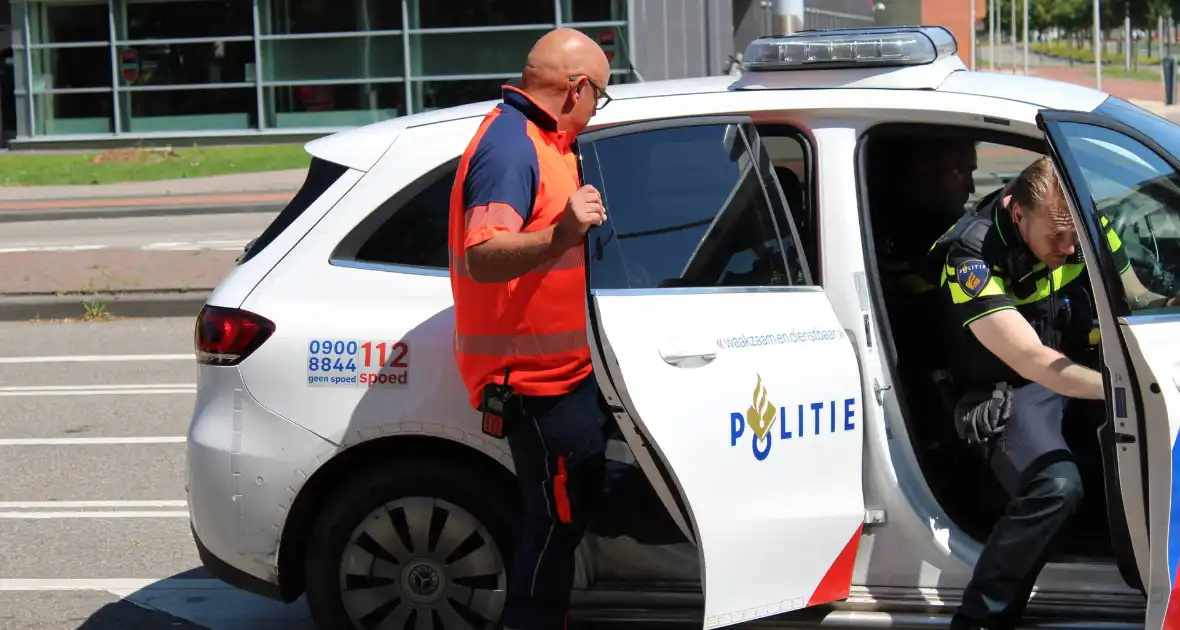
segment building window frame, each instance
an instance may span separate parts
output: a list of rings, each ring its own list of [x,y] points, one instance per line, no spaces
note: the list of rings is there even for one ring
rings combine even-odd
[[[267,23],[276,0],[251,0],[249,14],[252,23],[243,32],[225,36],[129,38],[126,28],[128,6],[138,0],[98,0],[85,4],[106,5],[107,38],[101,41],[57,42],[33,42],[31,12],[53,4],[55,0],[19,0],[12,2],[13,23],[20,28],[22,41],[14,42],[14,65],[22,71],[16,78],[15,95],[18,100],[18,140],[91,139],[164,136],[194,137],[280,133],[286,134],[327,133],[355,126],[351,123],[321,127],[284,125],[277,123],[275,88],[356,85],[401,85],[404,102],[397,110],[372,106],[368,109],[374,122],[394,116],[412,115],[438,108],[418,101],[425,97],[430,84],[477,81],[506,82],[519,77],[518,71],[495,72],[441,73],[415,72],[414,39],[433,35],[455,35],[529,31],[539,33],[552,28],[609,29],[612,58],[611,83],[634,81],[631,62],[634,17],[630,0],[613,0],[610,11],[622,19],[574,22],[571,0],[553,0],[553,21],[540,23],[417,28],[411,22],[411,3],[419,0],[400,0],[401,28],[301,33],[272,33]],[[267,78],[267,64],[274,63],[275,53],[267,54],[267,43],[285,41],[371,38],[375,37],[401,38],[402,62],[401,77],[385,72],[382,76],[320,79],[293,79]],[[253,68],[239,81],[208,83],[143,85],[124,85],[121,74],[121,56],[127,47],[171,46],[216,43],[235,45],[250,44],[253,49]],[[184,128],[138,131],[131,129],[130,96],[155,92],[252,88],[255,100],[253,111],[245,110],[255,121],[226,128]],[[36,51],[82,48],[100,49],[105,47],[110,66],[109,84],[90,87],[37,88],[34,66]],[[39,116],[56,120],[51,110],[41,111],[40,100],[68,94],[110,94],[111,104],[109,132],[57,133],[38,129]]]

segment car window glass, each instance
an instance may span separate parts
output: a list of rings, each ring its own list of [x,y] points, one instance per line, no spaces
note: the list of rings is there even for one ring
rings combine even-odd
[[[595,183],[596,174],[587,175],[587,182],[603,190],[608,222],[590,234],[590,283],[595,288],[644,288],[781,285],[791,283],[777,230],[771,220],[766,195],[737,125],[713,124],[645,131],[603,139],[594,143],[601,180]]]
[[[1160,296],[1173,297],[1180,294],[1180,176],[1163,158],[1141,143],[1119,132],[1087,124],[1067,122],[1059,124],[1070,152],[1079,165],[1099,215],[1110,222],[1130,263],[1130,268],[1148,290]],[[1150,310],[1152,305],[1128,300],[1132,312]]]
[[[767,182],[776,181],[781,189],[802,250],[812,274],[813,281],[817,281],[819,236],[818,227],[810,197],[806,148],[799,137],[792,135],[772,135],[773,132],[764,132],[760,137],[762,147],[769,159],[770,166],[762,168],[764,173],[773,172],[773,177],[763,174]],[[783,240],[787,247],[787,258],[792,267],[799,266],[796,252],[785,225],[779,225]],[[772,195],[771,199],[776,208],[783,203]],[[801,271],[793,269],[796,281],[801,281]],[[785,224],[785,220],[775,215],[779,223]]]
[[[304,184],[291,200],[259,236],[249,244],[237,264],[243,264],[258,254],[285,230],[347,171],[347,167],[317,158],[312,158]]]
[[[1042,156],[1040,154],[1017,147],[989,142],[979,142],[976,146],[977,167],[973,175],[974,191],[969,194],[967,204],[968,208],[987,195],[997,190],[1011,180],[1016,178],[1023,169]]]
[[[456,171],[452,168],[425,176],[433,179],[423,190],[392,211],[391,215],[368,237],[358,250],[355,259],[364,262],[442,268],[448,268],[448,230],[449,198]],[[395,195],[372,214],[381,217],[389,213],[392,207],[403,202]]]

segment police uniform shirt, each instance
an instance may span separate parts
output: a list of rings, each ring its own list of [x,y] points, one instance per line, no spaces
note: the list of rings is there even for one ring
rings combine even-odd
[[[876,245],[883,269],[882,279],[889,293],[917,295],[933,289],[938,285],[927,282],[920,271],[923,258],[932,242],[953,225],[953,219],[941,219],[947,214],[935,212],[932,208],[909,208],[903,209],[905,216],[922,217],[917,221],[888,220],[881,222],[876,239]]]
[[[1002,189],[982,200],[975,213],[964,217],[936,242],[931,252],[931,264],[942,268],[934,273],[942,289],[946,331],[950,338],[953,369],[965,386],[991,386],[1000,381],[1019,386],[1029,383],[984,347],[968,329],[971,323],[987,315],[1010,309],[1019,311],[1032,326],[1045,345],[1060,351],[1074,360],[1097,344],[1096,322],[1089,277],[1080,247],[1057,269],[1050,270],[1034,256],[1022,239],[1008,211],[1001,206]],[[1105,217],[1100,217],[1116,267],[1121,274],[1131,265],[1120,240]]]

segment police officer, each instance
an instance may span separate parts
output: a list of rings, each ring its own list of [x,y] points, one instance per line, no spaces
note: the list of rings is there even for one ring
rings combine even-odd
[[[967,201],[975,189],[972,175],[978,166],[975,142],[954,137],[911,135],[887,135],[870,140],[870,190],[873,197],[869,207],[874,209],[873,231],[889,320],[898,353],[898,368],[908,401],[916,417],[929,420],[918,425],[917,441],[930,457],[956,459],[957,436],[943,419],[954,401],[942,372],[945,362],[941,345],[928,343],[930,329],[938,325],[936,284],[926,281],[921,271],[931,244],[964,214]],[[945,478],[939,482],[958,483],[957,479]]]
[[[935,242],[928,258],[928,278],[939,285],[945,316],[943,321],[954,377],[963,394],[954,418],[961,437],[982,447],[993,473],[1012,499],[990,534],[951,626],[955,630],[1016,627],[1053,537],[1080,505],[1084,491],[1078,469],[1061,431],[1069,399],[1104,399],[1103,378],[1097,367],[1095,316],[1086,266],[1076,245],[1077,236],[1057,173],[1049,158],[1039,158],[1001,190],[990,195]],[[1144,299],[1145,291],[1131,272],[1129,261],[1113,228],[1108,228],[1106,239],[1131,298]],[[1170,303],[1157,295],[1150,299]]]
[[[965,139],[937,136],[908,136],[886,136],[870,141],[871,185],[875,199],[871,206],[876,208],[873,222],[875,246],[882,261],[885,285],[899,293],[918,294],[934,287],[924,281],[916,269],[932,243],[965,213],[967,200],[975,190],[973,174],[977,167],[977,150],[974,142]]]

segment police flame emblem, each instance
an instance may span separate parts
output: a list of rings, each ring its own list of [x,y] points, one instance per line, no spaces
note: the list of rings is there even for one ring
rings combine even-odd
[[[759,373],[751,405],[747,410],[746,421],[750,429],[757,437],[759,441],[765,441],[767,436],[775,421],[778,409],[768,399],[768,393]]]
[[[956,273],[958,284],[965,294],[971,298],[977,298],[990,280],[991,275],[989,266],[983,260],[973,259],[965,262],[959,266]]]

